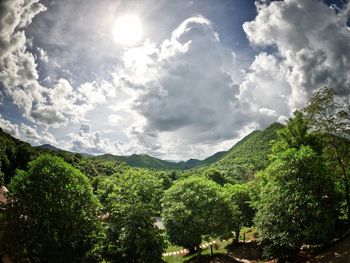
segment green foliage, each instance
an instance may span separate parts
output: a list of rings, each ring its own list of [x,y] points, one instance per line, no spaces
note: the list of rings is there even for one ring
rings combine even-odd
[[[90,158],[82,158],[77,162],[76,162],[74,166],[80,170],[86,175],[90,177],[103,176],[110,176],[114,174],[121,174],[130,168],[127,165],[121,162],[109,161],[92,159]]]
[[[226,183],[227,183],[227,181],[223,174],[219,171],[216,169],[215,169],[212,168],[205,171],[205,176],[209,179],[213,181],[222,186]]]
[[[219,152],[202,161],[191,159],[185,162],[181,162],[177,163],[165,161],[146,155],[116,156],[108,154],[95,157],[85,157],[79,154],[63,151],[48,145],[41,147],[34,148],[27,144],[30,154],[23,154],[28,157],[16,157],[16,152],[23,152],[17,151],[17,147],[21,142],[4,133],[0,133],[0,145],[4,145],[2,152],[0,149],[0,156],[2,163],[2,170],[5,176],[5,183],[9,183],[16,169],[25,169],[28,162],[43,153],[48,153],[62,157],[67,162],[80,170],[89,177],[104,176],[109,176],[116,173],[123,173],[123,171],[128,169],[128,166],[149,168],[159,170],[182,170],[194,168],[199,172],[192,171],[188,174],[195,173],[202,173],[210,165],[219,170],[227,182],[245,181],[250,180],[256,171],[266,167],[268,161],[267,157],[270,152],[270,148],[269,144],[271,140],[276,138],[276,131],[283,126],[280,124],[274,124],[263,131],[256,131],[249,135],[236,145],[228,152]],[[166,184],[171,185],[171,181],[163,182]],[[19,164],[14,160],[20,160]],[[163,180],[168,180],[164,176]],[[161,177],[165,174],[159,174]]]
[[[114,196],[116,199],[111,205],[109,217],[106,222],[106,235],[100,244],[101,248],[99,252],[103,259],[105,259],[111,262],[137,262],[142,263],[155,262],[161,262],[162,253],[164,249],[163,238],[160,230],[158,230],[154,224],[154,218],[152,212],[141,202],[130,197],[124,197],[124,203],[119,203],[120,198]],[[112,197],[110,201],[114,201]]]
[[[94,157],[95,159],[104,160],[109,160],[121,162],[125,162],[127,164],[132,167],[148,168],[159,169],[167,169],[176,168],[176,163],[169,162],[165,161],[152,157],[148,155],[140,155],[134,154],[130,156],[119,156],[108,154],[98,156]]]
[[[250,227],[253,223],[253,219],[255,214],[255,210],[253,208],[251,204],[250,190],[248,184],[238,184],[232,185],[227,183],[224,188],[225,193],[230,203],[234,208],[235,213],[234,214],[234,218],[232,219],[233,229],[235,233],[236,242],[238,242],[239,235],[241,227]]]
[[[94,254],[97,259],[105,259],[111,262],[136,262],[140,263],[145,262],[161,262],[161,258],[164,247],[163,237],[161,231],[156,228],[154,217],[160,213],[160,201],[163,191],[162,181],[152,174],[144,170],[133,170],[121,175],[103,178],[99,182],[97,186],[97,193],[101,201],[105,207],[105,217],[106,217],[104,234],[94,249]]]
[[[98,200],[93,196],[91,187],[87,178],[78,170],[66,163],[61,158],[44,155],[29,163],[29,171],[19,171],[9,186],[10,195],[1,221],[1,251],[5,252],[14,262],[79,262],[91,246],[93,235],[98,228],[97,214],[99,206]]]
[[[251,180],[256,172],[266,167],[269,163],[268,157],[271,152],[270,142],[277,139],[277,131],[281,129],[283,125],[278,123],[274,123],[264,130],[262,131],[254,131],[235,145],[217,162],[211,165],[225,175],[226,179],[231,182],[245,182]]]
[[[290,118],[287,123],[287,126],[283,129],[279,130],[278,133],[279,144],[276,145],[278,145],[282,144],[286,148],[294,148],[298,149],[308,141],[308,132],[307,134],[308,128],[307,121],[303,117],[302,113],[298,111],[294,112],[294,118]],[[281,149],[275,149],[275,151],[279,151],[284,150],[283,148]]]
[[[294,111],[294,118],[290,118],[287,122],[287,126],[285,128],[281,129],[277,132],[277,140],[272,142],[272,154],[276,153],[281,152],[290,148],[294,148],[299,149],[303,145],[309,145],[315,151],[319,154],[322,154],[323,144],[321,138],[316,134],[308,132],[309,128],[309,123],[302,113],[298,111]],[[272,158],[275,155],[271,155]]]
[[[258,200],[254,203],[257,210],[255,222],[268,244],[266,253],[282,258],[294,255],[304,243],[310,244],[327,242],[333,235],[335,221],[337,217],[337,203],[333,179],[327,169],[321,156],[308,145],[308,136],[305,131],[307,130],[306,123],[302,120],[302,116],[297,114],[295,119],[290,119],[282,134],[280,141],[275,142],[272,162],[264,171],[259,174],[256,186],[259,186]]]
[[[163,214],[164,222],[170,241],[174,244],[192,249],[194,247],[199,245],[203,238],[213,238],[225,235],[229,232],[229,225],[232,218],[232,211],[222,192],[222,188],[217,184],[207,179],[199,177],[189,177],[189,178],[178,181],[169,189],[165,192],[163,200]]]
[[[338,101],[335,94],[334,90],[325,87],[315,92],[313,96],[310,100],[307,106],[304,110],[309,121],[314,129],[323,134],[327,136],[335,135],[335,137],[347,137],[349,134],[349,127],[350,123],[349,114],[349,105],[347,101]]]
[[[108,209],[111,204],[116,201],[116,197],[121,199],[117,202],[124,202],[124,198],[134,197],[150,209],[155,215],[160,213],[160,201],[163,195],[163,189],[162,180],[148,170],[128,170],[123,174],[119,175],[115,175],[111,177],[102,177],[97,186],[97,190],[96,192],[102,203]],[[110,198],[113,198],[113,202],[110,201]]]
[[[345,100],[340,100],[336,98],[336,93],[331,88],[324,88],[315,92],[308,105],[304,110],[311,125],[314,131],[315,131],[321,135],[327,147],[325,147],[327,157],[329,157],[329,160],[335,160],[339,169],[339,173],[342,177],[343,191],[343,199],[346,204],[348,221],[350,222],[350,178],[348,170],[350,159],[349,150],[350,140],[350,99],[349,95]]]
[[[161,169],[165,170],[172,169],[178,169],[182,170],[209,165],[219,160],[227,152],[218,152],[202,161],[195,159],[190,159],[185,162],[181,161],[182,162],[173,162],[161,160],[151,156],[144,154],[139,155],[135,154],[128,156],[119,156],[108,154],[106,154],[94,157],[94,159],[103,160],[108,160],[120,162],[124,162],[130,166],[135,167],[153,169]]]
[[[276,123],[261,131],[253,132],[231,148],[228,152],[220,152],[201,161],[194,159],[177,163],[160,160],[147,155],[118,156],[108,155],[88,157],[47,146],[39,148],[33,147],[14,138],[0,130],[0,176],[7,184],[12,180],[7,209],[0,214],[0,251],[9,254],[16,262],[67,261],[76,262],[82,259],[92,262],[161,262],[161,254],[164,249],[164,233],[154,226],[155,218],[162,213],[170,242],[192,249],[203,240],[231,235],[231,231],[238,233],[243,226],[250,226],[256,209],[255,221],[268,245],[268,253],[281,257],[291,255],[300,248],[301,244],[327,242],[332,236],[339,203],[335,196],[342,196],[340,202],[343,208],[349,195],[347,171],[350,160],[348,135],[349,117],[345,104],[335,103],[335,92],[326,89],[316,93],[306,111],[307,119],[298,111],[286,126]],[[31,163],[28,173],[21,171],[14,177],[17,169],[27,169],[30,161],[45,152],[62,158],[44,156]],[[92,196],[91,187],[103,206],[97,219],[98,200]],[[89,181],[77,169],[88,175]],[[240,184],[252,180],[249,184]]]
[[[15,175],[16,169],[26,169],[29,161],[34,159],[38,155],[33,148],[29,144],[16,139],[2,131],[0,127],[0,168],[3,175],[4,184],[8,184],[11,180],[11,178]]]

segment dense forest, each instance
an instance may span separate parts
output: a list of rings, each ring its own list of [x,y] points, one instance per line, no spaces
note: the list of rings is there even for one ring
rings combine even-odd
[[[332,89],[324,88],[314,94],[306,107],[295,112],[285,125],[275,123],[263,130],[253,132],[225,152],[220,152],[202,161],[191,159],[187,162],[173,163],[157,159],[147,155],[117,156],[110,155],[86,156],[46,146],[34,147],[0,130],[0,181],[9,190],[5,194],[6,201],[0,203],[0,254],[16,262],[164,262],[163,254],[168,247],[179,246],[200,257],[200,243],[221,239],[232,240],[232,245],[238,245],[241,230],[248,227],[253,228],[263,250],[263,258],[284,261],[293,261],[303,246],[324,246],[343,234],[339,229],[347,228],[350,220],[349,169],[350,104],[346,101],[340,101]],[[155,226],[156,218],[162,218],[165,229]]]

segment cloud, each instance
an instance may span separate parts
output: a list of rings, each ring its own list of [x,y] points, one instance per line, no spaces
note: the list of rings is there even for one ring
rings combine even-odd
[[[94,153],[110,152],[119,154],[146,153],[163,158],[178,159],[193,157],[203,158],[216,151],[226,149],[235,141],[253,129],[265,127],[274,121],[287,119],[295,108],[302,107],[314,90],[325,85],[334,88],[340,93],[345,93],[350,83],[350,31],[347,25],[350,5],[338,8],[328,6],[322,1],[311,0],[257,1],[257,17],[243,26],[249,40],[256,53],[254,60],[245,71],[241,71],[248,62],[239,62],[241,54],[233,52],[232,45],[235,34],[228,38],[218,33],[222,26],[213,15],[215,24],[205,17],[199,15],[188,18],[199,2],[190,7],[181,3],[172,4],[174,14],[168,15],[169,1],[155,2],[151,8],[125,1],[104,0],[98,4],[91,0],[47,2],[48,10],[37,0],[1,1],[0,32],[0,109],[13,109],[15,104],[18,111],[10,112],[15,119],[19,113],[26,119],[23,125],[20,121],[12,123],[4,118],[0,118],[0,125],[13,134],[32,142],[55,141],[55,135],[68,134],[69,140],[59,141],[75,151]],[[136,47],[124,49],[114,43],[110,31],[116,16],[127,10],[134,10],[144,22],[146,39]],[[76,19],[76,6],[84,15]],[[202,6],[213,6],[210,0]],[[86,28],[86,21],[94,21]],[[154,27],[162,21],[162,27]],[[237,39],[237,51],[238,43],[246,40]]]
[[[255,60],[250,67],[241,86],[240,98],[251,104],[252,110],[258,112],[261,107],[277,112],[276,116],[289,116],[294,110],[304,106],[307,100],[316,89],[326,86],[334,89],[340,94],[346,93],[350,84],[350,33],[347,23],[349,15],[346,8],[336,10],[326,5],[323,1],[311,0],[300,1],[296,0],[287,0],[257,4],[258,14],[253,21],[244,23],[243,27],[251,44],[258,49],[269,49],[273,51],[268,54],[263,51],[256,56]]]
[[[79,132],[86,133],[90,133],[91,129],[90,125],[88,124],[81,124],[79,131]]]
[[[108,122],[113,125],[117,125],[121,123],[123,121],[122,117],[116,114],[111,114],[108,118]]]
[[[91,105],[101,104],[106,102],[106,97],[104,93],[104,87],[99,86],[97,82],[90,83],[88,82],[83,84],[78,88],[78,92],[80,93],[80,99],[83,101],[87,104],[93,104]]]
[[[10,102],[17,106],[21,114],[29,120],[38,124],[42,124],[57,127],[66,125],[70,122],[77,123],[84,119],[86,112],[93,109],[95,105],[106,102],[105,96],[114,97],[113,89],[108,82],[104,81],[99,82],[95,81],[83,83],[74,89],[71,84],[67,79],[61,78],[47,86],[40,85],[39,80],[38,64],[36,60],[44,62],[48,62],[48,56],[42,47],[33,47],[32,40],[27,39],[25,30],[35,16],[47,9],[37,0],[30,0],[26,1],[18,0],[13,1],[1,1],[1,7],[0,28],[0,45],[1,49],[0,64],[1,97],[9,98]],[[32,49],[36,54],[30,53]]]
[[[109,83],[105,81],[97,82],[96,81],[83,83],[83,84],[74,89],[68,80],[60,78],[54,87],[47,90],[46,97],[46,103],[39,103],[34,106],[30,114],[30,119],[34,121],[38,121],[43,124],[55,127],[66,126],[69,122],[78,123],[83,120],[85,120],[85,116],[87,112],[93,110],[98,105],[106,103],[107,98],[114,98],[115,94],[115,88]]]
[[[38,73],[36,69],[37,64],[35,62],[34,56],[26,49],[28,41],[25,35],[24,28],[29,25],[34,17],[39,13],[47,9],[37,0],[22,1],[18,0],[14,1],[10,0],[1,1],[0,34],[0,45],[1,49],[0,60],[0,79],[3,84],[4,89],[3,93],[11,98],[14,104],[18,106],[25,114],[29,114],[33,103],[42,102],[46,100],[43,96],[44,88],[38,82]]]
[[[138,138],[140,144],[144,145],[145,149],[155,153],[161,151],[160,147],[166,147],[169,143],[162,140],[166,137],[181,144],[212,144],[233,138],[238,135],[238,131],[250,121],[249,113],[245,112],[241,103],[238,99],[239,87],[231,77],[232,72],[239,69],[234,68],[235,62],[233,52],[221,44],[218,34],[214,30],[210,21],[204,17],[196,16],[185,20],[174,30],[170,38],[166,40],[158,47],[147,45],[130,50],[124,56],[124,71],[118,73],[120,85],[133,97],[129,106],[144,119],[144,123],[135,127],[130,127],[129,136]],[[140,53],[144,56],[133,55]]]
[[[169,2],[155,3],[155,9],[150,10],[142,5],[135,7],[140,18],[144,21],[147,39],[139,47],[124,49],[115,45],[110,31],[117,15],[133,7],[131,3],[106,0],[98,4],[88,1],[76,1],[44,2],[48,9],[36,0],[17,0],[1,2],[10,11],[7,20],[0,21],[7,26],[1,27],[0,42],[6,44],[7,52],[0,59],[1,96],[5,106],[15,104],[17,108],[15,114],[21,114],[35,131],[51,131],[55,134],[62,132],[70,135],[69,147],[86,151],[99,152],[111,151],[121,153],[144,152],[159,156],[166,154],[170,150],[175,154],[176,146],[172,142],[205,145],[191,147],[202,152],[209,147],[214,151],[214,144],[231,139],[239,134],[239,129],[249,123],[249,113],[244,111],[238,99],[239,87],[233,77],[239,70],[233,52],[222,44],[212,22],[202,16],[191,17],[183,22],[173,31],[174,27],[191,13],[181,2],[171,5],[181,10],[186,9],[186,14],[168,16],[162,12],[169,7]],[[33,130],[22,128],[28,140],[38,140]],[[146,26],[160,24],[153,18],[157,11],[164,21],[162,28]],[[71,131],[82,123],[90,123],[96,130],[92,131],[82,126],[80,131]],[[76,20],[76,6],[85,15]],[[110,128],[115,131],[113,135],[102,132]],[[117,68],[112,77],[115,82],[111,83],[110,71]],[[103,14],[100,19],[89,19]],[[86,20],[93,21],[86,27]]]
[[[14,124],[8,120],[5,120],[1,114],[0,115],[0,127],[7,133],[15,137],[16,138],[29,142],[36,145],[41,144],[49,143],[50,144],[57,145],[58,143],[56,139],[50,132],[46,130],[38,131],[38,127],[34,126],[34,127],[29,126],[23,123],[22,122],[19,126],[18,124]]]
[[[256,116],[259,123],[267,123],[261,120],[260,114],[265,115],[265,117],[271,116],[271,114],[263,114],[272,111],[282,115],[290,116],[290,110],[289,101],[291,97],[291,87],[286,78],[288,68],[282,63],[281,63],[279,58],[274,55],[263,52],[258,54],[250,67],[248,72],[246,73],[244,81],[240,84],[240,100],[247,103]],[[261,109],[269,109],[269,111],[258,111]]]
[[[55,107],[48,105],[39,105],[35,107],[31,113],[31,117],[35,118],[34,119],[39,121],[48,125],[54,125],[56,126],[62,124],[67,124],[68,122],[67,120],[62,113],[58,111]]]
[[[37,132],[33,127],[28,126],[24,124],[21,124],[20,127],[21,134],[22,138],[28,141],[35,142],[37,142],[41,140],[41,138]]]
[[[38,57],[38,59],[46,63],[48,63],[49,59],[48,60],[48,56],[44,49],[43,49],[39,47],[37,47]]]
[[[0,126],[3,130],[5,132],[17,138],[21,137],[20,136],[19,132],[19,128],[17,124],[13,124],[9,121],[4,119],[2,115],[0,113]]]
[[[100,132],[92,131],[89,124],[81,124],[79,131],[76,133],[70,133],[69,136],[71,140],[69,144],[69,150],[76,152],[85,153],[96,154],[100,154],[108,152],[109,153],[116,153],[113,144],[107,139],[101,138]]]
[[[3,0],[0,4],[1,15],[0,18],[0,45],[2,52],[0,57],[3,57],[7,55],[17,48],[17,44],[21,46],[23,38],[21,29],[29,25],[34,17],[39,13],[46,10],[46,7],[39,3],[39,0],[29,0],[25,1],[21,0]]]

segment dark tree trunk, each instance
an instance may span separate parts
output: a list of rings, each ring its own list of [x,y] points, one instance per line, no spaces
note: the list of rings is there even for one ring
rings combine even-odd
[[[195,254],[196,250],[196,246],[192,247],[190,247],[189,250],[189,254]]]
[[[200,245],[197,245],[197,253],[198,259],[201,255],[201,250]]]
[[[234,243],[238,245],[239,241],[240,228],[237,228],[235,231]]]

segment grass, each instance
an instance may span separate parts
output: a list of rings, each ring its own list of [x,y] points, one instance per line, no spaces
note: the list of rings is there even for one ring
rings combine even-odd
[[[240,241],[242,241],[244,240],[244,236],[245,234],[245,238],[246,242],[248,240],[253,240],[259,237],[259,233],[256,229],[252,228],[245,227],[241,229],[240,234]]]
[[[163,257],[163,260],[168,263],[182,263],[186,262],[195,257],[196,257],[196,254],[192,254],[190,255],[181,256],[181,255]],[[226,248],[225,247],[230,244],[232,243],[232,239],[228,239],[230,240],[222,241],[213,245],[213,253],[216,254],[223,254],[227,252]],[[182,247],[171,246],[166,249],[166,252],[170,252],[177,251],[183,249]],[[206,256],[204,255],[209,255],[211,254],[210,245],[209,247],[203,250],[202,249],[201,255]]]

